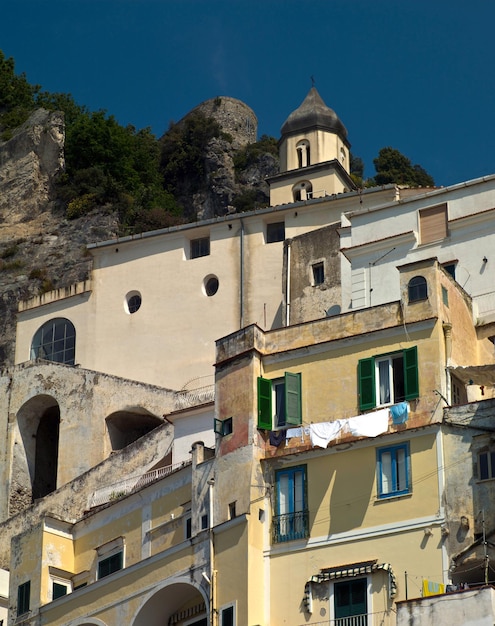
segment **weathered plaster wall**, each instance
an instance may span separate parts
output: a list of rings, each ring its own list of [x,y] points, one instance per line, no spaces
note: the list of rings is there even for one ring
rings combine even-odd
[[[338,233],[339,223],[294,238],[286,244],[290,247],[290,276],[289,307],[290,323],[294,324],[322,318],[328,315],[334,315],[341,312],[341,279],[340,238]],[[324,280],[323,284],[314,284],[313,265],[317,263],[323,263]],[[283,262],[288,263],[287,251]]]
[[[76,521],[88,507],[89,499],[93,492],[102,487],[114,484],[124,477],[144,473],[156,465],[169,453],[172,443],[172,430],[170,425],[166,424],[148,434],[145,439],[139,440],[113,455],[99,464],[35,503],[27,509],[17,515],[10,517],[0,525],[0,567],[8,568],[10,560],[10,538],[23,532],[38,522],[44,514],[51,514],[68,521]]]
[[[173,410],[175,396],[171,391],[87,370],[45,362],[31,362],[4,374],[0,379],[0,414],[4,416],[2,427],[4,435],[0,444],[2,463],[3,496],[0,500],[1,519],[26,507],[31,503],[32,487],[36,470],[36,436],[40,419],[52,406],[60,409],[60,428],[57,467],[57,488],[82,474],[108,457],[112,450],[105,419],[118,411],[147,420],[154,418],[157,425],[163,422],[162,415]]]

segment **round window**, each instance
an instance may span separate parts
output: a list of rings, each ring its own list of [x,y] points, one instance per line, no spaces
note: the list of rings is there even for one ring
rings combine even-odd
[[[132,314],[136,312],[140,309],[142,302],[141,294],[136,291],[132,291],[127,294],[125,300],[124,307],[127,313]]]
[[[215,295],[217,293],[219,286],[219,281],[217,277],[215,276],[210,276],[205,279],[204,283],[204,287],[206,295],[210,297]]]

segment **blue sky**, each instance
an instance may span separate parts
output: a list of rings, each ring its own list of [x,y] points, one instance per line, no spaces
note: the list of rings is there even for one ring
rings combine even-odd
[[[311,75],[326,104],[334,109],[347,127],[353,153],[365,160],[365,176],[374,175],[373,160],[383,146],[393,146],[424,167],[441,186],[495,173],[495,114],[494,44],[495,2],[488,0],[288,0],[3,0],[0,24],[0,50],[15,59],[17,72],[25,72],[29,81],[51,91],[68,92],[92,110],[105,109],[121,122],[141,128],[149,125],[157,136],[202,101],[222,94],[241,99],[253,109],[259,120],[258,134],[279,135],[279,129],[291,111],[301,103],[311,86]]]

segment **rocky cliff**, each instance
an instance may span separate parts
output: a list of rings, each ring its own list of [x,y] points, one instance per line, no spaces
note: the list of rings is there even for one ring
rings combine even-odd
[[[88,275],[90,261],[86,253],[86,244],[92,241],[104,240],[116,236],[118,231],[118,222],[115,215],[95,212],[77,220],[69,221],[64,218],[64,208],[56,201],[55,179],[64,166],[64,128],[63,115],[38,109],[13,135],[9,141],[0,142],[0,366],[8,366],[13,364],[16,315],[18,301],[57,287],[62,287],[83,279]]]
[[[120,227],[118,214],[103,207],[73,221],[65,218],[65,206],[57,197],[57,176],[64,170],[64,147],[65,131],[63,114],[40,109],[34,112],[26,122],[14,132],[12,138],[0,144],[0,368],[13,365],[14,360],[16,312],[18,301],[55,288],[64,287],[87,278],[90,271],[90,258],[85,250],[88,243],[106,240],[118,236]],[[264,179],[278,171],[278,159],[272,154],[262,153],[241,170],[234,168],[234,160],[237,150],[256,140],[257,120],[251,109],[238,100],[221,97],[206,102],[196,108],[204,115],[214,117],[224,131],[223,136],[211,139],[202,155],[205,175],[194,194],[186,195],[180,200],[190,209],[186,216],[190,219],[203,219],[218,216],[234,210],[235,200],[248,200],[249,206],[266,204],[268,200],[268,188]]]

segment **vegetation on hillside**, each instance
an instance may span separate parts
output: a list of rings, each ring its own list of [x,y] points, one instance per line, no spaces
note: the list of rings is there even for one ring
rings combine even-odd
[[[207,150],[214,138],[231,143],[232,139],[215,120],[200,113],[194,113],[178,124],[172,124],[164,137],[159,142],[148,127],[139,131],[131,125],[121,126],[113,116],[102,110],[93,112],[75,102],[70,94],[44,92],[39,85],[31,85],[24,74],[16,74],[14,60],[6,57],[0,50],[0,139],[4,141],[11,138],[15,129],[26,121],[31,112],[39,107],[64,111],[66,129],[65,152],[66,169],[58,181],[58,197],[65,202],[68,218],[76,218],[97,209],[118,210],[122,231],[130,233],[170,226],[191,217],[189,213],[185,213],[184,200],[208,186],[208,173],[205,168]],[[351,156],[351,174],[357,186],[383,185],[389,183],[405,184],[413,186],[432,186],[434,181],[421,166],[415,165],[397,150],[389,147],[382,149],[374,161],[376,176],[364,181],[364,164],[360,158]],[[278,156],[277,139],[264,135],[258,142],[250,144],[232,154],[237,181],[244,171],[260,162],[265,154]],[[238,211],[249,210],[263,202],[263,191],[247,186],[231,201]]]
[[[405,156],[399,151],[391,147],[385,147],[380,150],[378,157],[373,160],[376,173],[374,177],[364,180],[364,163],[362,159],[351,154],[351,176],[358,187],[369,187],[390,184],[406,185],[410,187],[432,187],[435,185],[434,180],[420,165],[413,165],[410,159]]]

